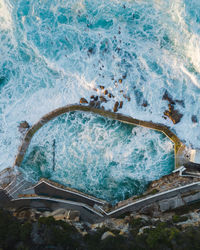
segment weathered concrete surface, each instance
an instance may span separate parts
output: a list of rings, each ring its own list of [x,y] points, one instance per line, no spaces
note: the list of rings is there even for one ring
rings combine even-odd
[[[182,187],[180,187],[160,193],[144,198],[134,201],[131,203],[116,209],[115,209],[105,214],[108,216],[115,217],[119,216],[124,213],[136,211],[137,212],[144,208],[144,207],[148,206],[152,204],[158,204],[161,210],[161,212],[178,207],[182,206],[187,204],[187,201],[185,197],[189,196],[191,201],[198,201],[198,195],[196,194],[200,193],[200,182],[196,182]],[[194,193],[195,191],[195,195],[190,195]]]
[[[116,120],[133,125],[141,126],[145,127],[159,131],[163,133],[175,144],[174,148],[175,154],[175,168],[179,167],[178,163],[176,161],[176,153],[178,152],[179,148],[183,146],[182,142],[180,140],[168,127],[161,124],[158,124],[151,122],[142,121],[131,117],[125,116],[119,113],[115,113],[110,111],[107,111],[103,109],[99,109],[94,107],[75,104],[76,105],[70,105],[59,108],[49,113],[44,116],[35,124],[28,130],[24,138],[20,147],[19,148],[14,164],[14,166],[20,166],[22,162],[31,140],[36,131],[37,131],[45,124],[56,117],[68,112],[74,111],[78,111],[91,112],[97,114]]]
[[[40,195],[57,198],[61,199],[74,201],[84,203],[88,205],[93,207],[95,204],[101,206],[105,204],[106,202],[104,201],[88,195],[77,190],[72,189],[65,187],[65,188],[58,184],[51,181],[45,180],[47,179],[42,179],[34,188],[35,194]]]
[[[185,204],[182,199],[180,195],[178,195],[171,198],[162,200],[159,203],[159,207],[161,212],[168,211],[166,210],[170,210],[183,206]]]

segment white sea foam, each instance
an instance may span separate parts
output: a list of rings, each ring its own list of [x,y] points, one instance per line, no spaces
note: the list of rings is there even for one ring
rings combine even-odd
[[[0,170],[12,164],[20,142],[20,135],[16,127],[20,121],[25,120],[32,124],[38,120],[41,116],[55,108],[68,104],[77,103],[82,96],[88,99],[92,94],[97,94],[93,88],[103,84],[115,97],[103,106],[108,109],[113,109],[115,101],[124,101],[123,107],[119,112],[144,120],[150,120],[170,126],[187,145],[193,147],[200,147],[200,104],[199,100],[200,88],[200,63],[199,58],[200,42],[199,12],[200,8],[198,0],[186,1],[158,1],[154,0],[146,1],[54,1],[48,2],[34,1],[28,2],[23,0],[17,1],[1,1],[0,20],[0,26],[0,79],[6,78],[0,82],[0,145],[1,149],[0,162]],[[176,108],[180,110],[184,115],[180,123],[174,126],[171,121],[162,118],[168,103],[162,100],[162,96],[166,89],[174,99],[184,100],[185,108],[176,103]],[[121,85],[115,86],[114,81],[122,77],[125,72],[127,76]],[[131,101],[127,102],[120,90],[130,96]],[[197,115],[198,123],[192,123],[191,115]],[[105,153],[108,159],[112,159],[113,155],[109,151]],[[149,105],[145,108],[140,105],[146,99]],[[88,52],[88,48],[92,48],[92,53]]]
[[[82,114],[78,111],[73,114],[63,115],[43,127],[34,137],[30,145],[22,166],[29,175],[36,180],[40,177],[47,176],[51,179],[105,199],[109,201],[118,201],[128,195],[138,194],[145,190],[147,183],[171,172],[174,166],[173,149],[173,145],[171,141],[163,135],[155,131],[140,127],[134,127],[116,122],[90,114]],[[52,157],[52,143],[54,139],[56,140],[55,161],[56,163],[53,172]],[[130,190],[130,185],[134,186]]]

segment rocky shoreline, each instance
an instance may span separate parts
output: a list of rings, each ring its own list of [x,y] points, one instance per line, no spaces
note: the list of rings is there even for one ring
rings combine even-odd
[[[198,245],[200,240],[200,215],[199,204],[197,204],[165,213],[161,215],[147,215],[140,213],[131,213],[119,218],[110,218],[98,223],[92,224],[81,220],[79,211],[72,210],[58,209],[54,211],[45,211],[33,209],[14,210],[6,211],[0,210],[0,229],[1,233],[0,240],[0,248],[9,250],[12,243],[12,249],[92,249],[165,249],[198,249]],[[14,237],[9,237],[10,241],[6,241],[6,236],[3,240],[3,236],[12,233]],[[18,228],[18,231],[13,231],[13,228]],[[9,227],[5,225],[7,220]],[[3,229],[8,230],[6,234]]]

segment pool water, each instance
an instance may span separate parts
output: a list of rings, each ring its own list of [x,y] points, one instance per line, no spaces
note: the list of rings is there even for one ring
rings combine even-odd
[[[174,168],[174,158],[173,143],[165,136],[159,132],[146,128],[134,126],[93,114],[80,112],[70,112],[54,119],[42,127],[33,137],[21,167],[21,170],[28,179],[35,182],[44,177],[59,183],[105,200],[113,204],[130,197],[136,195],[143,193],[147,188],[150,182],[170,173]]]

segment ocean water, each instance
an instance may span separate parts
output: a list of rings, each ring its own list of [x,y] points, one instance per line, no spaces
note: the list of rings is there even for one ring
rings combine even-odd
[[[34,136],[20,168],[30,182],[37,182],[42,176],[65,185],[106,200],[113,204],[129,197],[143,193],[147,188],[150,182],[170,173],[174,168],[174,156],[173,143],[163,134],[147,128],[139,127],[126,124],[96,115],[88,113],[72,112],[61,116],[51,121],[40,129]]]
[[[119,112],[139,119],[162,123],[169,126],[189,147],[200,148],[200,23],[200,0],[111,0],[107,1],[101,0],[29,0],[0,0],[0,158],[0,170],[12,165],[19,145],[21,136],[18,130],[19,122],[25,120],[31,124],[35,123],[41,116],[58,107],[68,104],[78,103],[81,96],[89,100],[91,95],[101,95],[100,90],[97,92],[93,89],[102,84],[114,97],[104,104],[105,109],[113,109],[115,101],[123,101],[123,107]],[[168,101],[161,100],[166,89],[174,99],[183,100],[185,105],[176,104],[175,106],[183,115],[181,122],[175,125],[169,120],[163,119],[163,112],[167,109]],[[193,123],[191,119],[192,114],[197,116],[197,122]],[[114,82],[124,77],[121,85]],[[147,107],[141,106],[145,102],[149,103]],[[125,95],[130,97],[129,102]]]

